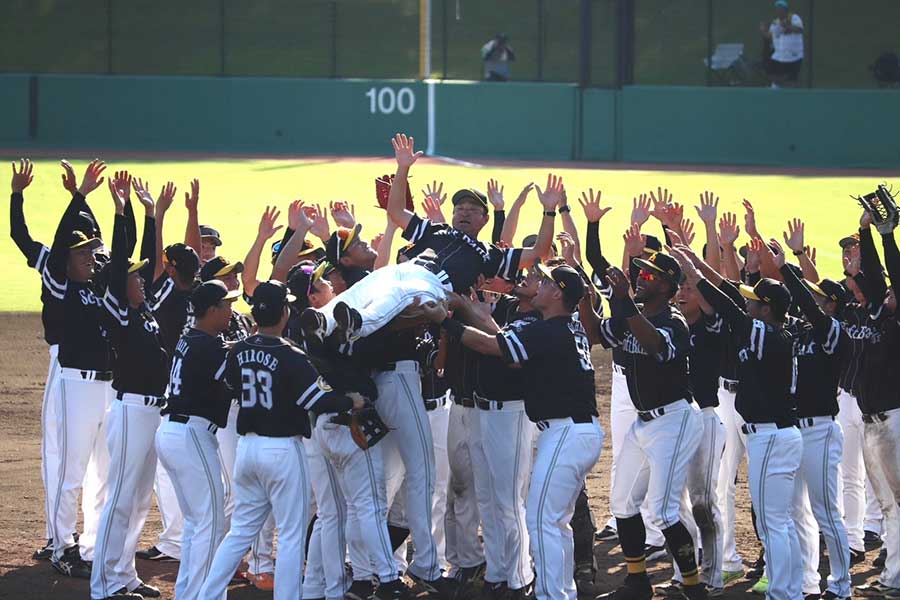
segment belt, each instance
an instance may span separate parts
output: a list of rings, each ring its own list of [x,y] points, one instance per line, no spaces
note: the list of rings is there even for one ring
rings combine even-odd
[[[202,417],[177,414],[168,414],[168,421],[185,424],[194,423],[203,426],[208,431],[214,434],[217,432],[218,428],[215,424]]]
[[[415,370],[418,371],[418,363],[413,360],[406,360],[402,361],[390,362],[374,367],[374,371],[390,371],[405,370],[408,366],[415,365]]]
[[[862,419],[864,423],[870,424],[887,421],[889,415],[884,412],[880,412],[878,413],[862,414]]]
[[[722,388],[731,393],[735,393],[738,391],[739,383],[738,381],[722,378],[720,378],[720,384]]]
[[[478,394],[474,393],[474,398],[475,406],[482,410],[503,410],[504,404],[509,405],[513,402],[519,403],[523,400],[510,400],[504,401],[492,400],[482,397]]]
[[[668,413],[671,413],[677,407],[673,406],[685,400],[680,399],[652,410],[644,411],[638,411],[638,418],[644,422],[649,422]]]
[[[741,426],[741,431],[745,434],[755,433],[762,431],[776,429],[783,429],[797,426],[795,422],[781,422],[779,423],[746,423]]]
[[[474,400],[470,398],[458,398],[454,397],[453,402],[463,407],[470,408],[474,408],[475,404]]]
[[[552,419],[537,421],[536,426],[540,431],[544,431],[557,424],[561,425],[570,424],[580,424],[591,423],[594,417],[590,415],[582,415],[580,416],[576,416],[564,418]]]
[[[117,392],[116,395],[116,399],[131,404],[143,404],[143,406],[152,407],[162,407],[166,405],[166,398],[162,396],[156,396],[136,394],[131,393]]]
[[[448,401],[447,393],[437,398],[424,400],[425,410],[428,412],[444,407]]]
[[[80,379],[88,381],[94,381],[109,382],[113,380],[113,375],[112,371],[102,371],[78,369],[76,368],[62,367],[60,371],[61,375],[68,379]]]
[[[824,415],[826,416],[807,417],[799,418],[797,424],[801,429],[806,428],[825,423],[833,422],[836,418],[832,415]]]

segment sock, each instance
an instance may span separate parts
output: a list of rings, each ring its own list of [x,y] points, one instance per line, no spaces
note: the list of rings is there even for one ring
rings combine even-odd
[[[646,534],[641,515],[639,514],[626,518],[616,518],[618,536],[626,564],[628,575],[646,575],[645,550]]]
[[[408,537],[410,533],[409,529],[388,524],[388,532],[391,543],[392,551],[396,551],[399,547]]]
[[[680,521],[674,525],[662,531],[674,560],[678,566],[682,574],[684,586],[696,585],[699,583],[699,572],[696,561],[695,550],[691,536],[686,527]]]

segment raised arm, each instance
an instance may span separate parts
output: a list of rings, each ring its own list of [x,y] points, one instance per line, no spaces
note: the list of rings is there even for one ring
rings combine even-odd
[[[534,186],[533,182],[529,182],[522,190],[517,198],[513,203],[508,213],[506,213],[499,240],[511,246],[517,230],[521,209]]]
[[[144,225],[141,249],[141,259],[147,259],[149,263],[141,269],[141,276],[149,285],[154,279],[157,258],[156,247],[156,234],[155,201],[143,181],[138,178],[133,178],[132,181],[135,193],[144,209]]]
[[[587,192],[583,192],[579,201],[584,212],[587,223],[587,227],[585,239],[585,258],[593,270],[593,274],[599,277],[605,277],[606,272],[611,265],[602,254],[599,227],[600,221],[604,215],[610,211],[611,207],[600,207],[600,200],[602,193],[598,190],[596,194],[591,187]]]
[[[785,244],[793,253],[797,258],[803,273],[803,278],[809,281],[817,282],[821,279],[815,265],[806,251],[806,246],[804,245],[805,231],[805,224],[799,219],[795,218],[788,222],[788,230],[783,233]]]
[[[825,314],[816,302],[810,290],[797,276],[794,271],[786,263],[786,258],[784,252],[775,252],[774,261],[781,273],[785,284],[791,294],[792,300],[797,304],[809,323],[813,326],[817,340],[825,347],[836,348],[839,329],[833,336],[829,335],[838,327],[835,320]],[[830,336],[835,339],[829,340]]]
[[[172,182],[168,182],[162,188],[157,201],[155,209],[156,213],[156,254],[155,269],[153,279],[154,282],[161,276],[164,271],[163,251],[165,247],[163,237],[164,222],[165,214],[171,206],[175,196],[176,188]],[[149,189],[149,182],[146,184]]]
[[[385,230],[382,235],[376,249],[378,254],[374,264],[374,269],[376,270],[388,265],[391,261],[393,240],[397,231],[397,227],[389,217],[386,221]]]
[[[895,293],[900,285],[900,251],[897,246],[893,231],[886,233],[882,233],[882,240],[884,251],[884,259],[886,268],[891,281],[891,285],[894,289]]]
[[[571,214],[571,208],[568,203],[565,189],[563,189],[563,195],[560,201],[559,212],[563,231],[569,235],[574,245],[573,251],[575,259],[582,264],[582,256],[581,245],[576,225]]]
[[[443,182],[434,181],[433,185],[427,185],[422,191],[425,196],[422,206],[427,219],[433,223],[440,224],[446,223],[446,219],[443,212],[442,206],[447,201],[447,196],[443,191]],[[394,222],[388,219],[392,223]]]
[[[131,200],[132,178],[128,171],[116,171],[113,178],[110,180],[119,195],[123,197],[125,201],[124,213],[126,229],[128,255],[131,256],[137,243],[137,230],[135,216]]]
[[[405,206],[409,169],[423,153],[414,151],[414,137],[408,137],[404,134],[398,134],[392,139],[397,165],[397,170],[389,194],[387,206],[388,216],[398,228],[404,231],[413,215]]]
[[[700,205],[695,207],[699,218],[703,221],[706,237],[706,248],[704,254],[704,261],[713,269],[717,272],[721,272],[722,266],[722,254],[716,229],[717,213],[719,198],[712,193],[707,191],[700,195]]]
[[[631,297],[631,287],[628,279],[624,272],[612,267],[608,272],[608,276],[612,289],[613,296],[620,313],[621,317],[625,319],[630,330],[641,346],[648,354],[659,358],[665,356],[666,340],[660,332],[638,309]]]
[[[752,321],[745,311],[740,307],[723,291],[704,277],[688,256],[684,245],[670,249],[671,254],[679,262],[686,281],[696,287],[708,304],[730,324],[734,331],[746,332],[749,328]],[[726,281],[721,281],[719,286],[729,285]]]
[[[73,167],[64,158],[60,163],[64,171],[62,178],[62,183],[64,188],[73,196],[78,192],[78,187],[77,178]],[[96,237],[102,239],[102,234],[99,223],[96,218],[89,205],[85,201],[80,210],[86,213],[94,224],[96,231]]]
[[[562,178],[548,173],[547,187],[543,190],[535,186],[539,199],[544,209],[544,213],[539,230],[536,243],[533,247],[522,249],[520,264],[531,264],[537,260],[541,260],[549,254],[553,238],[556,209],[562,200],[565,192]]]
[[[718,242],[722,249],[722,263],[718,272],[726,278],[735,281],[740,281],[742,265],[735,243],[740,233],[740,228],[737,224],[737,217],[734,213],[726,212],[719,221],[719,231]]]
[[[315,207],[304,207],[301,201],[297,200],[291,203],[288,214],[289,227],[296,232],[282,249],[274,266],[271,278],[284,282],[290,269],[295,265],[297,256],[303,247],[306,236],[313,226],[315,219],[320,218]]]
[[[871,307],[879,307],[887,292],[887,286],[883,273],[882,265],[877,253],[871,231],[871,216],[864,210],[861,218],[859,231],[860,239],[860,253],[862,270],[865,275],[867,290],[867,298]]]
[[[489,179],[487,186],[487,197],[494,210],[493,216],[492,233],[491,239],[493,244],[499,243],[502,239],[502,233],[505,222],[505,206],[503,194],[505,187],[499,185],[496,179]]]
[[[40,269],[39,265],[41,254],[46,252],[44,245],[32,239],[28,230],[24,215],[24,201],[23,190],[29,186],[33,179],[33,164],[27,159],[21,159],[17,170],[15,161],[11,164],[13,173],[11,184],[12,191],[10,203],[10,236],[16,245],[25,257],[30,267]]]
[[[202,242],[199,224],[199,180],[195,178],[191,182],[191,193],[185,192],[185,204],[188,214],[185,235],[185,244],[195,250],[198,256],[202,255]]]
[[[125,208],[127,201],[120,186],[119,173],[116,173],[116,178],[110,179],[108,185],[115,209],[113,237],[110,260],[108,284],[103,300],[104,305],[112,315],[118,324],[124,326],[128,323],[127,275],[130,244],[127,218],[125,214]]]
[[[241,277],[243,289],[246,296],[251,297],[259,283],[258,274],[262,253],[268,240],[274,236],[283,226],[276,224],[281,212],[274,206],[267,206],[260,219],[257,235],[244,260],[244,267]]]

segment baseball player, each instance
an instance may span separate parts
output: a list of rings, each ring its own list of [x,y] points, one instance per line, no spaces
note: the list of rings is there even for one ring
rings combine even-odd
[[[551,271],[544,266],[541,270],[544,278],[532,303],[544,318],[517,329],[511,328],[491,334],[464,325],[453,319],[442,318],[441,323],[450,335],[481,354],[502,357],[511,364],[523,365],[525,412],[540,431],[537,443],[537,451],[526,504],[526,520],[536,571],[535,596],[539,599],[575,599],[577,594],[574,578],[574,547],[569,523],[573,515],[575,502],[587,474],[597,461],[602,447],[603,433],[597,421],[593,368],[590,358],[590,344],[580,322],[573,315],[584,292],[584,284],[578,272],[567,266],[558,266]],[[429,315],[435,322],[442,317],[440,309]]]
[[[98,239],[89,237],[73,227],[78,214],[86,205],[85,196],[100,185],[105,165],[96,159],[88,167],[81,184],[62,217],[43,274],[43,282],[47,289],[49,301],[54,302],[62,327],[58,359],[60,366],[60,396],[56,418],[57,438],[61,452],[56,485],[50,503],[54,548],[51,560],[55,569],[67,576],[90,578],[90,567],[83,561],[92,558],[97,521],[106,497],[105,481],[101,481],[89,511],[85,511],[85,531],[78,542],[82,547],[81,554],[73,536],[77,515],[77,500],[89,461],[93,456],[98,472],[105,473],[108,467],[108,455],[104,438],[104,416],[109,405],[112,377],[108,342],[101,321],[101,300],[96,296],[92,280],[95,264],[93,252],[101,243]]]
[[[174,594],[181,600],[195,600],[198,596],[204,579],[208,574],[215,550],[224,535],[224,489],[215,431],[226,425],[230,399],[223,382],[227,346],[219,336],[227,330],[232,314],[231,303],[239,297],[240,292],[228,290],[222,282],[210,281],[199,285],[189,297],[196,321],[177,343],[171,365],[168,406],[163,412],[165,419],[156,434],[156,448],[161,463],[170,476],[184,520],[184,530],[181,548],[181,559]]]
[[[149,509],[150,495],[157,461],[154,443],[168,382],[167,358],[163,349],[158,325],[144,299],[144,277],[152,277],[156,253],[154,206],[152,198],[137,181],[134,186],[146,210],[141,254],[142,260],[134,263],[128,256],[128,236],[124,194],[111,178],[109,184],[116,210],[107,290],[103,296],[104,320],[115,355],[112,385],[116,398],[111,404],[106,424],[107,444],[110,456],[107,501],[100,520],[91,577],[91,596],[96,599],[158,597],[160,591],[140,581],[135,568],[135,547]]]
[[[802,592],[802,567],[798,536],[791,515],[796,473],[799,468],[803,451],[803,439],[796,425],[796,401],[791,392],[793,388],[793,335],[782,325],[791,300],[790,292],[779,282],[764,277],[753,288],[742,286],[739,293],[748,300],[746,311],[735,302],[735,288],[711,269],[705,267],[702,275],[690,260],[683,259],[681,264],[688,282],[696,286],[705,299],[730,325],[738,344],[740,386],[737,393],[736,408],[746,423],[743,427],[749,458],[749,484],[760,537],[765,549],[769,598],[798,598]],[[758,252],[763,241],[755,237],[751,242],[751,250]]]
[[[589,303],[585,302],[580,313],[591,335],[607,347],[621,347],[625,352],[626,378],[632,400],[638,411],[638,418],[626,434],[621,451],[619,469],[611,497],[619,537],[628,572],[624,585],[608,596],[615,598],[648,598],[653,594],[645,566],[645,534],[640,508],[646,497],[650,499],[651,518],[662,531],[669,549],[682,574],[684,594],[690,598],[706,598],[706,588],[700,581],[692,537],[678,513],[690,463],[699,444],[703,427],[701,414],[693,405],[688,381],[687,360],[690,339],[688,327],[682,314],[668,303],[677,291],[682,272],[673,257],[654,252],[647,259],[635,258],[632,264],[640,270],[633,301],[630,296],[630,286],[624,273],[617,269],[608,270],[613,296],[611,303],[612,317],[598,322]],[[643,302],[642,311],[638,311],[634,302]]]
[[[212,227],[207,225],[199,225],[201,244],[199,257],[202,265],[216,258],[218,249],[223,243],[218,231]]]
[[[867,472],[882,512],[884,545],[886,554],[883,571],[876,582],[856,587],[853,592],[855,596],[898,598],[900,594],[900,521],[898,515],[900,496],[900,458],[896,441],[900,436],[900,401],[896,392],[898,342],[900,338],[900,323],[895,288],[886,285],[871,231],[872,217],[865,212],[860,222],[859,238],[862,273],[851,273],[869,301],[871,334],[867,341],[862,362],[863,369],[858,400],[864,423],[864,438],[863,453]],[[895,223],[889,222],[877,226],[882,238],[885,265],[892,282],[900,281],[900,255],[893,234]]]
[[[228,383],[235,391],[240,390],[241,404],[238,420],[239,440],[234,479],[236,503],[231,529],[218,549],[199,598],[220,598],[247,548],[259,533],[270,512],[274,514],[279,534],[279,557],[276,565],[274,593],[276,599],[300,598],[300,573],[304,561],[307,523],[308,469],[300,437],[309,437],[311,429],[307,411],[327,413],[363,407],[362,399],[351,400],[334,392],[311,364],[305,354],[281,336],[289,314],[288,304],[294,299],[283,283],[272,281],[260,284],[254,291],[252,313],[259,327],[257,334],[235,344],[229,353],[225,370]]]

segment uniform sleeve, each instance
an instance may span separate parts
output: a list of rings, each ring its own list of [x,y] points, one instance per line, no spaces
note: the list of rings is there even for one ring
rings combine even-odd
[[[168,275],[163,273],[151,286],[147,301],[151,311],[155,313],[159,311],[167,297],[171,294],[175,287],[174,282]]]
[[[840,338],[840,324],[833,318],[826,315],[817,304],[811,292],[791,268],[786,265],[779,268],[785,283],[793,299],[800,308],[806,318],[812,326],[816,341],[820,343],[823,350],[828,354],[833,354],[837,349]]]
[[[68,281],[66,275],[66,267],[68,256],[68,243],[69,237],[74,229],[75,218],[80,210],[87,205],[83,196],[76,192],[72,198],[58,225],[48,259],[46,267],[41,274],[44,285],[52,297],[61,301],[66,295]]]
[[[436,231],[442,229],[442,226],[434,223],[427,219],[423,220],[417,215],[413,214],[406,228],[402,233],[402,237],[412,243],[416,243],[428,238]]]
[[[307,358],[298,352],[296,355],[298,359],[293,378],[294,391],[297,395],[296,405],[307,411],[311,411],[319,413],[342,412],[352,409],[352,401],[341,394],[336,393],[330,384],[320,375]]]
[[[690,350],[690,334],[689,329],[685,321],[679,317],[674,317],[666,324],[655,327],[664,340],[663,348],[654,356],[658,361],[663,363],[670,362],[683,357],[687,355]]]
[[[537,321],[520,328],[506,328],[496,335],[502,357],[508,364],[523,364],[543,354],[551,345],[551,334],[546,321]]]
[[[26,259],[28,266],[42,272],[49,254],[49,248],[31,238],[24,216],[24,195],[20,192],[11,194],[10,211],[10,236]]]
[[[130,200],[127,200],[125,204],[124,213],[126,221],[126,229],[128,236],[127,238],[128,244],[127,248],[128,252],[128,256],[132,256],[137,243],[137,233],[135,216],[132,204]]]
[[[704,298],[731,327],[734,332],[745,336],[749,331],[751,320],[742,307],[738,305],[732,297],[731,292],[736,289],[731,283],[723,280],[720,288],[713,286],[707,279],[701,279],[698,283],[697,288]],[[727,293],[723,290],[729,286],[734,289]]]
[[[519,268],[522,252],[521,248],[509,249],[502,249],[496,246],[491,246],[488,251],[490,257],[483,274],[487,277],[500,277],[506,280],[512,280]]]
[[[111,257],[108,269],[108,280],[102,300],[103,306],[111,317],[112,322],[122,327],[127,327],[129,323],[129,310],[127,298],[127,249],[128,243],[127,220],[126,216],[115,214]]]
[[[212,353],[213,380],[220,382],[225,383],[226,379],[226,370],[228,363],[229,348],[225,344],[223,341],[217,338],[216,341],[218,345],[215,352]]]
[[[230,390],[233,397],[240,399],[242,394],[243,386],[241,371],[240,367],[236,358],[236,353],[233,348],[227,355],[224,376],[224,382],[226,386]]]
[[[609,349],[618,347],[622,345],[629,331],[626,320],[620,317],[615,316],[601,320],[598,328],[601,345],[605,348]]]
[[[148,259],[148,263],[140,270],[141,276],[145,282],[151,282],[155,271],[156,261],[156,218],[146,215],[144,223],[143,234],[141,246],[141,260]]]
[[[494,213],[492,232],[492,239],[491,237],[492,244],[497,244],[501,240],[502,232],[505,221],[505,210],[496,210]]]

